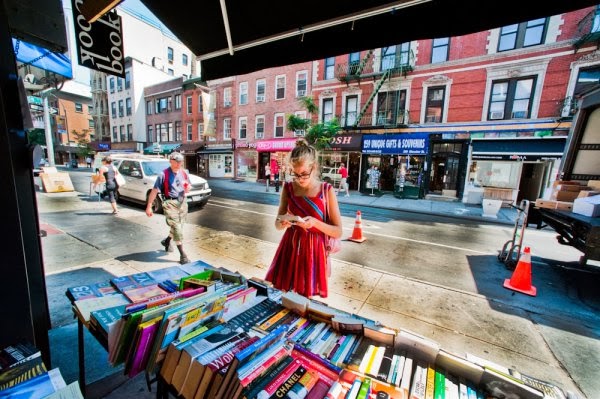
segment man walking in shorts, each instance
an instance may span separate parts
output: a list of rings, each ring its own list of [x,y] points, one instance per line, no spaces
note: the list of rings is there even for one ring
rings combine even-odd
[[[191,185],[187,174],[182,166],[183,162],[183,154],[174,152],[169,155],[170,166],[157,176],[154,186],[149,195],[146,210],[147,217],[153,216],[152,205],[159,192],[162,193],[164,199],[162,205],[167,224],[170,228],[169,234],[161,243],[167,252],[172,252],[171,241],[174,241],[180,254],[180,264],[190,263],[190,261],[183,249],[183,230],[188,211],[188,207],[185,193],[189,192]]]

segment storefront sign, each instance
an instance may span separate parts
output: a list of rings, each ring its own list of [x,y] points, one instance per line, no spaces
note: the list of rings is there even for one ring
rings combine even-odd
[[[241,149],[245,148],[252,149],[256,148],[256,144],[255,142],[251,142],[236,140],[235,143],[235,148],[238,149],[238,148]]]
[[[335,136],[331,139],[330,146],[330,150],[353,151],[361,151],[362,137],[363,137],[362,133],[351,133],[349,134],[340,134]]]
[[[256,142],[256,147],[257,151],[262,152],[290,151],[295,147],[297,139],[280,139],[278,140],[265,140]]]
[[[411,155],[426,155],[428,151],[429,138],[428,134],[386,134],[384,135],[364,135],[363,140],[362,152],[368,154],[388,154]]]
[[[109,74],[125,78],[124,58],[121,22],[121,17],[117,15],[115,10],[108,12],[94,22],[90,24],[81,12],[81,8],[83,4],[83,0],[72,0],[72,8],[75,32],[78,63],[83,66]]]

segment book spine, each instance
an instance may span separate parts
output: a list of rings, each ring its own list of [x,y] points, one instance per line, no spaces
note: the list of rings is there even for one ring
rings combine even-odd
[[[363,374],[366,374],[366,371],[372,362],[373,359],[375,355],[376,348],[377,347],[373,345],[369,345],[367,350],[363,356],[360,363],[357,371],[358,371]]]
[[[256,395],[256,399],[266,399],[270,398],[272,394],[274,394],[278,387],[290,378],[301,366],[301,361],[295,360],[287,366],[275,379],[270,382]]]
[[[316,383],[314,387],[311,389],[306,397],[306,399],[322,399],[326,397],[327,393],[330,388],[330,385],[326,384],[322,379],[319,379]]]
[[[445,395],[445,374],[440,370],[435,369],[435,380],[434,395],[434,399],[444,399]]]
[[[362,382],[360,379],[355,379],[351,387],[346,396],[346,399],[356,399],[358,395]]]
[[[309,392],[316,384],[319,379],[319,375],[313,371],[308,371],[300,378],[301,379],[292,386],[286,396],[290,399],[305,399]]]
[[[269,383],[275,379],[281,373],[293,362],[296,360],[293,357],[287,356],[267,373],[267,374],[258,378],[245,388],[245,392],[243,396],[246,399],[255,398],[258,393]]]
[[[288,347],[284,346],[271,356],[265,361],[261,363],[258,367],[247,374],[244,378],[240,380],[241,386],[245,387],[257,378],[265,374],[273,365],[278,364],[281,360],[289,355],[292,350]]]
[[[300,380],[308,371],[301,365],[289,378],[276,388],[275,392],[270,396],[270,399],[277,399],[286,397],[286,396],[294,384]]]
[[[357,395],[357,399],[366,399],[368,398],[371,391],[371,379],[367,376],[362,382],[359,391]]]
[[[426,380],[425,399],[434,399],[435,379],[435,370],[431,364],[430,363],[427,367]]]

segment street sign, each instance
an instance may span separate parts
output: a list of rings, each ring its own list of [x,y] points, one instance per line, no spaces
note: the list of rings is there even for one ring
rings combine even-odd
[[[162,149],[162,146],[159,144],[154,144],[153,148],[153,152],[156,153],[161,153]]]
[[[43,106],[43,101],[41,97],[33,96],[27,96],[28,102],[29,104],[33,104],[41,106]]]

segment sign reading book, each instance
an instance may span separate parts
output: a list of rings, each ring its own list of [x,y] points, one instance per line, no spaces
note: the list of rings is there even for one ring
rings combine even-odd
[[[113,10],[105,14],[92,23],[89,23],[82,13],[81,8],[83,4],[83,0],[72,0],[72,9],[75,32],[78,63],[83,66],[105,73],[125,78],[124,56],[123,49],[123,39],[121,25],[121,17]]]

